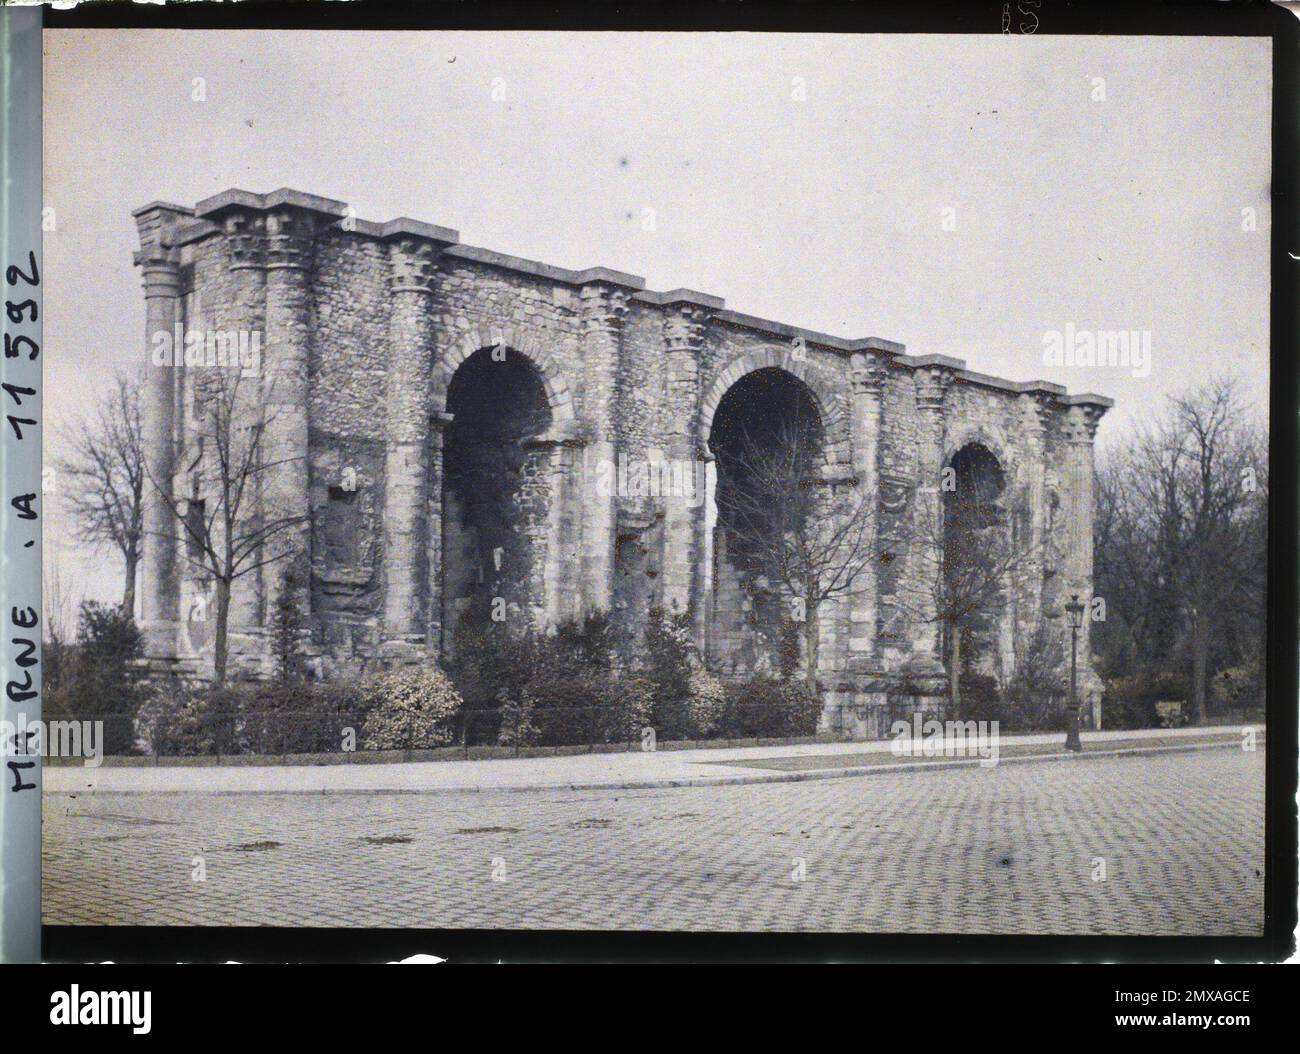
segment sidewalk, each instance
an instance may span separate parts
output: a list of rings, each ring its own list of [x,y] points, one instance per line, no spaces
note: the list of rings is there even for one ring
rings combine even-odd
[[[43,770],[43,788],[50,793],[186,794],[449,793],[567,789],[629,789],[825,779],[903,770],[979,766],[981,759],[894,760],[889,740],[743,748],[576,755],[555,757],[379,764],[298,766],[106,767],[47,766]],[[1083,733],[1084,754],[1073,756],[1051,748],[1064,742],[1061,733],[1000,737],[998,765],[1055,760],[1085,760],[1090,756],[1113,756],[1116,751],[1153,753],[1241,746],[1241,726]],[[1256,729],[1261,750],[1265,726],[1251,725]]]

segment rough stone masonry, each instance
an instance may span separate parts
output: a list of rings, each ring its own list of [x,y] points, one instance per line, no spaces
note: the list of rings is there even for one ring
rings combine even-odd
[[[229,189],[190,208],[157,202],[136,209],[150,361],[142,410],[148,474],[170,490],[166,502],[148,486],[142,592],[144,631],[152,664],[201,678],[212,664],[212,581],[182,523],[221,502],[190,441],[200,428],[205,360],[188,343],[259,349],[251,390],[266,419],[266,441],[248,503],[257,524],[288,523],[267,540],[265,560],[233,582],[229,622],[232,669],[260,677],[271,672],[270,626],[282,588],[295,588],[311,634],[303,646],[319,678],[349,677],[381,662],[448,662],[460,624],[482,603],[500,618],[541,629],[598,609],[634,633],[653,604],[688,613],[697,650],[724,677],[739,678],[773,667],[777,647],[770,578],[731,555],[737,543],[718,518],[717,427],[729,407],[800,400],[816,410],[820,480],[830,517],[848,507],[926,531],[942,516],[941,478],[963,451],[977,451],[999,473],[1001,525],[1028,556],[1008,573],[976,662],[1002,684],[1045,638],[1060,665],[1068,662],[1067,599],[1091,599],[1093,439],[1110,400],[1040,381],[1016,383],[970,371],[960,359],[907,355],[901,344],[872,337],[848,340],[726,310],[723,299],[691,290],[649,291],[642,278],[601,267],[573,271],[460,244],[457,232],[414,220],[363,221],[340,202],[282,188],[264,195]],[[901,710],[942,711],[944,632],[921,603],[928,567],[923,545],[901,545],[857,571],[853,587],[818,611],[818,677],[827,728],[877,736]],[[1078,649],[1083,692],[1097,697],[1085,621]],[[158,355],[162,333],[188,335],[170,358]],[[290,564],[305,569],[296,586],[281,573]]]

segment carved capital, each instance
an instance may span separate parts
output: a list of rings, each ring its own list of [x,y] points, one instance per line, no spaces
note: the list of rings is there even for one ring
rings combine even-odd
[[[249,210],[232,210],[223,217],[221,226],[225,239],[230,268],[234,270],[262,268],[266,263],[266,218],[262,213]]]
[[[914,379],[918,409],[932,413],[942,413],[947,391],[953,382],[954,374],[952,369],[941,366],[927,366],[915,371]]]
[[[179,285],[180,253],[172,244],[172,236],[175,225],[188,217],[188,211],[174,206],[155,204],[134,212],[141,247],[133,256],[134,264],[141,268],[146,297],[157,296],[177,296]]]
[[[852,390],[856,394],[878,395],[881,391],[887,375],[887,361],[885,357],[873,352],[854,352],[850,359],[850,379]]]
[[[389,246],[391,269],[391,288],[394,293],[403,292],[432,293],[438,269],[441,247],[429,241],[412,237],[395,239]]]
[[[1020,397],[1025,431],[1031,439],[1042,439],[1047,433],[1054,418],[1054,397],[1048,392],[1025,392]]]
[[[1092,404],[1072,405],[1067,416],[1066,433],[1069,442],[1076,445],[1090,446],[1094,441],[1099,424],[1108,407]]]
[[[180,270],[178,257],[175,251],[156,246],[136,254],[135,261],[141,272],[145,298],[161,297],[174,298],[178,296],[180,291]]]
[[[668,311],[664,319],[664,338],[666,350],[670,352],[686,351],[697,354],[703,350],[708,322],[712,315],[712,311],[696,305],[684,304]]]
[[[604,284],[594,284],[581,287],[581,315],[582,325],[585,332],[600,332],[615,333],[621,331],[628,311],[628,293],[623,289]]]
[[[266,266],[270,269],[295,269],[304,270],[310,268],[318,224],[316,216],[312,213],[297,208],[277,208],[267,212],[265,217],[266,239]]]

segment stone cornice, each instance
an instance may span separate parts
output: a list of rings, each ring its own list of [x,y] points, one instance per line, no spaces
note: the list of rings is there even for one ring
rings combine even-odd
[[[441,250],[459,243],[459,231],[404,217],[400,217],[377,226],[376,236],[383,240],[404,239],[417,239],[438,246]]]
[[[849,353],[860,351],[878,351],[894,356],[902,356],[905,350],[904,344],[874,337],[846,339],[800,327],[761,318],[729,310],[720,310],[715,316],[718,321],[742,329],[779,336],[789,341],[802,337],[806,345],[834,352]]]
[[[1040,380],[1016,382],[966,369],[965,361],[940,355],[908,356],[904,344],[875,337],[849,339],[726,309],[724,298],[691,289],[648,291],[643,277],[603,267],[574,270],[460,243],[458,231],[403,217],[382,223],[355,218],[344,202],[283,188],[262,195],[234,188],[202,200],[192,209],[157,201],[134,211],[136,217],[165,212],[168,230],[167,247],[174,248],[222,233],[221,217],[233,211],[275,213],[286,209],[313,216],[313,229],[335,229],[367,240],[386,241],[405,235],[439,244],[442,259],[493,267],[580,289],[591,286],[614,287],[624,292],[618,316],[632,304],[658,308],[691,305],[708,311],[710,322],[792,342],[799,337],[810,348],[851,357],[856,353],[877,352],[886,368],[924,370],[939,366],[951,371],[951,381],[1009,394],[1040,393],[1067,407],[1086,405],[1108,410],[1114,401],[1093,394],[1069,396],[1065,387]],[[303,266],[301,246],[292,240],[280,240],[278,252],[267,245],[273,266]]]
[[[219,229],[227,237],[233,269],[257,268],[302,270],[308,267],[316,235],[324,227],[348,216],[347,206],[342,202],[285,188],[261,194],[233,188],[198,202],[193,211],[195,217],[212,225],[212,229],[196,226],[185,229],[186,240],[195,240]]]
[[[714,311],[719,311],[725,308],[725,299],[685,288],[679,288],[664,292],[657,292],[644,290],[635,294],[632,298],[636,301],[656,306],[692,305]]]
[[[232,188],[198,202],[192,211],[195,216],[215,221],[231,209],[254,211],[295,210],[314,214],[325,220],[336,220],[345,218],[348,214],[347,205],[342,202],[282,187],[265,195]]]
[[[1114,406],[1114,400],[1109,398],[1092,393],[1082,393],[1074,395],[1066,395],[1059,401],[1068,406],[1092,407],[1097,409],[1098,418]]]

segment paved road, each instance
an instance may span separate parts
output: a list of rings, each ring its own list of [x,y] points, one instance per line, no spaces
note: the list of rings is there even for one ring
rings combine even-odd
[[[625,791],[558,791],[448,795],[46,795],[44,914],[47,923],[690,929],[980,933],[1257,934],[1263,926],[1264,754],[1225,749],[1185,754],[897,774],[796,783]]]

